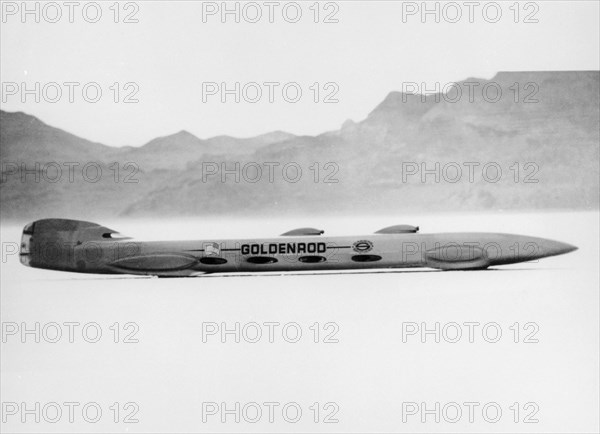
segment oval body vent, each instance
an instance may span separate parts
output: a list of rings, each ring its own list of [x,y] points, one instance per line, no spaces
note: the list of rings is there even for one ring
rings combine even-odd
[[[467,245],[449,244],[450,245],[440,247],[426,251],[425,256],[426,266],[444,270],[457,270],[480,269],[487,268],[490,264],[485,251],[481,248]]]
[[[213,257],[207,256],[209,257],[204,257],[200,259],[200,263],[207,265],[221,265],[227,263],[227,260],[223,258],[219,257]]]
[[[275,258],[271,257],[255,256],[256,257],[251,257],[247,259],[248,264],[249,263],[256,264],[269,264],[278,262],[279,261]]]
[[[198,260],[192,256],[176,254],[166,254],[158,253],[146,255],[124,258],[111,263],[109,264],[124,269],[140,271],[175,271],[189,268],[197,264]]]
[[[322,256],[303,256],[298,258],[298,261],[305,263],[314,263],[325,262],[326,258]]]
[[[364,254],[366,255],[356,255],[351,257],[352,261],[357,262],[373,262],[378,261],[382,259],[382,257],[378,255],[368,255]]]

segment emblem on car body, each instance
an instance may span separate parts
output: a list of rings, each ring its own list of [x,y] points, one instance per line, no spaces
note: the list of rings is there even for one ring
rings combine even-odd
[[[220,247],[218,243],[207,243],[205,246],[205,252],[207,256],[216,256],[220,255]]]
[[[361,253],[365,253],[371,251],[373,247],[373,243],[371,241],[365,240],[361,240],[356,242],[355,242],[352,247],[357,252]]]

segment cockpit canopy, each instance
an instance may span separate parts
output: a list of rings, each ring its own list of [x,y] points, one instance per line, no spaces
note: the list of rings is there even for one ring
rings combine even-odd
[[[281,236],[318,236],[323,234],[324,230],[306,227],[307,228],[300,228],[289,231],[285,233],[281,234]]]
[[[380,231],[374,232],[377,234],[395,234],[414,233],[418,232],[419,228],[418,226],[404,225],[393,225],[395,226],[391,226],[378,230]]]

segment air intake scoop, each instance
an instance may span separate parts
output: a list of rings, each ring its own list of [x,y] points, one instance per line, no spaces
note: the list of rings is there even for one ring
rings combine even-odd
[[[418,232],[419,228],[418,226],[404,225],[394,225],[396,226],[392,226],[384,228],[374,233],[379,234],[395,234],[414,233]]]

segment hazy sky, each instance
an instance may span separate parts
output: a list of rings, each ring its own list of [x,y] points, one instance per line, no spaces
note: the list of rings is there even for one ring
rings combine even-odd
[[[439,4],[439,24],[434,13],[421,17],[421,2],[324,2],[315,7],[312,2],[298,2],[303,15],[294,23],[298,7],[285,1],[274,4],[228,2],[228,9],[240,8],[240,23],[235,23],[235,15],[208,14],[221,6],[221,2],[140,2],[120,3],[118,18],[108,2],[101,5],[102,14],[94,24],[97,11],[89,2],[79,2],[73,11],[71,24],[68,7],[61,2],[50,4],[28,2],[29,9],[39,8],[39,24],[33,12],[22,17],[21,2],[2,2],[1,56],[2,110],[28,112],[50,124],[86,138],[114,146],[141,145],[151,139],[185,129],[202,138],[223,134],[246,137],[279,129],[298,134],[315,134],[338,128],[346,119],[361,120],[392,90],[400,90],[405,82],[427,82],[429,87],[471,77],[491,78],[498,70],[600,70],[599,2],[523,2],[515,9],[512,2],[499,2],[502,15],[496,19],[497,7],[484,1],[471,10],[462,2]],[[232,93],[223,104],[217,87],[215,95],[202,94],[210,82],[225,83],[230,90],[240,83],[240,103],[236,103]],[[242,93],[243,86],[252,82],[259,83],[262,96],[257,103],[248,102],[257,97],[255,85],[246,86],[246,99]],[[95,99],[97,86],[103,91],[96,104],[83,99],[82,90],[85,84],[89,100]],[[303,94],[297,103],[287,102],[281,94],[285,84],[289,101],[295,99],[297,87]],[[138,103],[122,102],[131,92]],[[36,81],[39,85],[39,102],[34,101]],[[339,103],[323,103],[328,95]],[[123,23],[127,15],[138,23]],[[273,90],[274,102],[269,102],[269,89]],[[69,101],[69,89],[73,90],[74,103]],[[323,23],[327,16],[338,23]],[[34,93],[24,94],[23,84]],[[316,8],[319,12],[318,23],[314,22]],[[435,9],[436,2],[429,2],[428,8]],[[63,93],[58,100],[57,88]]]

